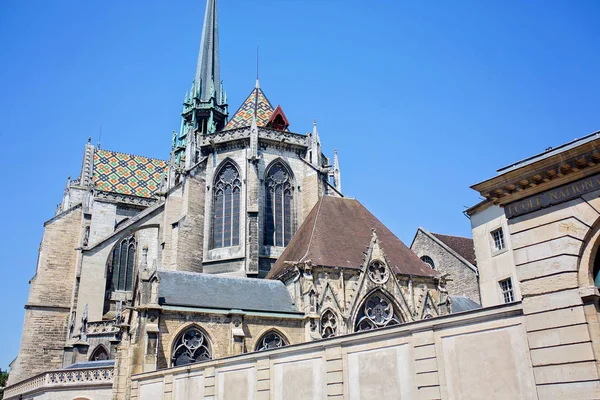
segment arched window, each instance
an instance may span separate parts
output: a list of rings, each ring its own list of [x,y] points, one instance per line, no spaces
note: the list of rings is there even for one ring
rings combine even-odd
[[[266,179],[266,194],[265,215],[264,244],[272,246],[287,246],[292,236],[292,211],[293,189],[289,172],[281,163],[277,163],[269,169]]]
[[[433,269],[435,269],[435,264],[432,258],[426,255],[421,257],[421,260],[427,264]]]
[[[171,361],[172,361],[172,366],[178,366],[212,359],[211,351],[211,347],[207,337],[198,327],[191,327],[179,335],[173,346]]]
[[[255,351],[259,351],[282,347],[288,345],[286,340],[279,332],[272,330],[265,333],[258,341],[256,346]]]
[[[132,291],[134,266],[136,245],[135,237],[130,237],[122,240],[120,243],[116,245],[113,251],[112,262],[109,268],[110,287],[112,291]]]
[[[322,315],[320,321],[320,332],[322,338],[327,338],[335,336],[337,332],[337,319],[335,315],[331,310],[326,310]]]
[[[235,246],[239,245],[240,241],[240,204],[241,182],[239,172],[231,162],[227,162],[220,170],[215,179],[214,185],[213,220],[213,248]]]
[[[90,358],[90,361],[96,361],[107,360],[109,359],[109,355],[106,349],[103,345],[100,345],[96,347],[96,348],[93,352]]]
[[[385,296],[380,293],[374,293],[365,301],[356,318],[355,329],[356,332],[370,330],[399,324],[401,320],[394,309],[393,303]]]

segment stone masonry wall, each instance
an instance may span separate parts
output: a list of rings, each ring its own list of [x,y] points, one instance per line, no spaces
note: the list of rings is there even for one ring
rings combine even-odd
[[[61,366],[63,348],[65,344],[74,283],[77,266],[78,253],[75,249],[80,245],[81,238],[82,210],[80,206],[76,206],[46,223],[40,250],[36,274],[32,280],[26,311],[20,351],[11,371],[10,385],[49,369],[53,369]]]
[[[436,242],[419,230],[416,237],[411,246],[411,249],[419,258],[426,255],[432,258],[434,262],[436,270],[449,275],[449,280],[446,286],[449,295],[465,296],[480,304],[479,285],[476,273],[461,261]]]

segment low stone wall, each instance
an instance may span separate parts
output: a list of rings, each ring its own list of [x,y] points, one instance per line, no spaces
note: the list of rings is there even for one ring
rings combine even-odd
[[[262,352],[258,352],[133,376],[131,399],[151,400],[224,399],[283,399],[287,400],[302,399],[418,399],[538,399],[521,303],[505,305],[405,324],[395,327],[349,335]]]
[[[43,400],[47,399],[60,400],[64,399],[69,400],[76,398],[80,399],[91,398],[98,400],[107,400],[112,399],[113,367],[104,367],[100,368],[70,369],[53,371],[40,374],[6,388],[4,394],[4,400],[29,399]]]

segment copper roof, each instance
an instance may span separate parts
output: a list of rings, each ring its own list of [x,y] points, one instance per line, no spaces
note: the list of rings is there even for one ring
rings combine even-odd
[[[288,262],[306,261],[311,260],[314,265],[355,269],[360,269],[364,261],[365,252],[369,249],[372,236],[372,228],[375,230],[381,246],[393,271],[398,274],[433,277],[440,275],[424,263],[408,248],[384,225],[358,201],[354,199],[324,196],[315,205],[269,273],[266,278],[277,278],[293,267]]]
[[[474,243],[472,239],[463,237],[445,235],[441,234],[432,233],[435,237],[445,244],[470,263],[476,267],[476,261],[474,247]]]

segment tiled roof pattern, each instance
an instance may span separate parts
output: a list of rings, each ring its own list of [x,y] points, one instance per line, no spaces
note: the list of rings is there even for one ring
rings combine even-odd
[[[468,311],[481,308],[481,305],[480,305],[467,297],[461,296],[449,295],[452,304],[451,309],[453,314],[460,312]]]
[[[97,190],[117,193],[147,198],[151,198],[158,190],[165,171],[167,166],[166,161],[116,152],[107,150],[97,149],[94,154],[94,168],[93,181]]]
[[[266,126],[274,110],[273,107],[260,88],[254,88],[253,90],[228,123],[225,128],[226,130],[250,126],[252,122],[252,117],[256,109],[257,126]]]
[[[322,266],[360,269],[364,261],[364,254],[369,248],[372,237],[372,232],[374,228],[391,269],[398,274],[431,277],[436,277],[440,274],[424,263],[398,238],[357,200],[353,199],[324,196],[315,205],[269,273],[267,278],[277,278],[293,267],[289,262],[305,261],[310,260],[317,265]]]
[[[474,243],[472,239],[463,237],[454,236],[432,233],[434,236],[474,266],[476,266],[476,260],[474,248]]]

